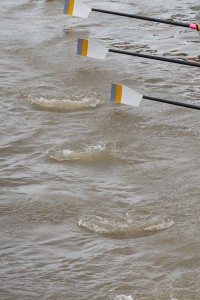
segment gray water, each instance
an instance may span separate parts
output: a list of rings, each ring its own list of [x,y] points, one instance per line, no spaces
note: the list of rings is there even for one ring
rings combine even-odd
[[[117,81],[146,95],[200,105],[199,69],[190,67],[109,53],[104,61],[76,56],[77,38],[93,38],[109,47],[174,58],[199,61],[199,33],[190,29],[135,20],[92,12],[87,20],[63,15],[63,1],[25,0],[0,0],[0,106],[0,284],[0,299],[30,299],[133,300],[187,300],[200,299],[200,236],[199,232],[200,220],[200,162],[199,158],[200,144],[200,116],[199,111],[143,100],[139,108],[110,103],[110,84]],[[96,1],[84,1],[92,7],[170,19],[185,22],[198,22],[200,5],[198,0],[165,1],[157,0],[129,1]]]

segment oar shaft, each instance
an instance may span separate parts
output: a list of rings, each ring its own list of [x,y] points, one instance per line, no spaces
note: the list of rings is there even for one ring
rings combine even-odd
[[[200,110],[200,106],[198,106],[190,104],[179,102],[168,100],[166,100],[158,98],[146,96],[143,96],[144,99],[150,100],[158,102],[160,102],[168,104],[172,104],[172,105],[184,107],[193,109],[198,110]]]
[[[171,25],[184,27],[198,30],[198,25],[194,24],[185,23],[176,21],[173,21],[156,18],[150,17],[142,16],[131,14],[124,13],[111,11],[107,10],[99,9],[92,8],[92,11],[108,14],[120,16],[124,16],[125,17],[137,19],[149,21],[160,23],[167,24]],[[190,26],[193,25],[192,27]],[[196,29],[195,27],[196,25]]]
[[[173,63],[185,65],[189,66],[200,67],[200,63],[188,61],[173,59],[163,57],[148,55],[132,52],[119,50],[113,49],[108,49],[109,52],[121,54],[132,56],[143,58],[146,58],[156,60],[168,62]]]

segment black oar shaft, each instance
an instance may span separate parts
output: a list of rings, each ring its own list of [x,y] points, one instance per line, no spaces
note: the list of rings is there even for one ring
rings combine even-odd
[[[160,23],[168,24],[171,25],[185,27],[189,28],[190,26],[190,24],[188,23],[179,22],[175,21],[165,20],[157,18],[142,16],[131,14],[116,12],[107,10],[99,9],[92,8],[92,11],[108,14],[110,14],[114,15],[127,17],[137,19],[149,21]]]
[[[172,104],[172,105],[184,107],[193,109],[198,110],[200,110],[200,106],[195,106],[197,105],[190,104],[179,102],[168,100],[166,100],[158,98],[146,96],[143,96],[144,99],[150,100],[158,102],[166,103],[167,104]]]
[[[180,60],[167,58],[163,57],[148,55],[132,52],[119,50],[113,49],[108,49],[109,52],[121,54],[132,56],[143,58],[146,58],[156,60],[168,62],[173,63],[185,65],[189,66],[200,67],[200,63],[189,61]]]

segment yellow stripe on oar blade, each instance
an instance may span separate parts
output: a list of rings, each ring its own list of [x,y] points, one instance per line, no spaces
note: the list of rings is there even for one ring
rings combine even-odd
[[[92,9],[81,1],[82,0],[65,0],[64,9],[64,14],[67,14],[71,16],[81,17],[84,18],[88,18],[89,14],[90,13]]]
[[[133,106],[138,107],[143,97],[144,96],[135,91],[123,85],[119,84],[112,84],[111,87],[111,101],[115,101],[116,103],[120,103],[129,105]]]
[[[116,89],[116,101],[117,103],[121,103],[122,95],[122,85],[118,84],[117,84]]]
[[[70,0],[69,3],[68,11],[68,15],[72,15],[71,16],[73,15],[74,5],[74,0]]]
[[[82,41],[82,56],[87,56],[88,52],[88,40],[84,39]]]

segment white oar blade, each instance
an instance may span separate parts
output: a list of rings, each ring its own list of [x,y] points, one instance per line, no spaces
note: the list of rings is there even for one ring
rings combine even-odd
[[[143,97],[144,96],[133,90],[123,85],[119,84],[112,84],[111,87],[111,101],[115,101],[117,103],[122,103],[124,104],[133,106],[138,107]]]
[[[88,18],[89,15],[92,9],[81,1],[82,0],[65,0],[64,9],[64,14],[69,14],[67,15],[74,16],[84,18]]]
[[[77,48],[77,54],[80,55],[88,57],[90,57],[98,59],[105,59],[106,56],[108,52],[108,49],[104,46],[96,42],[96,41],[84,39],[78,39]]]

